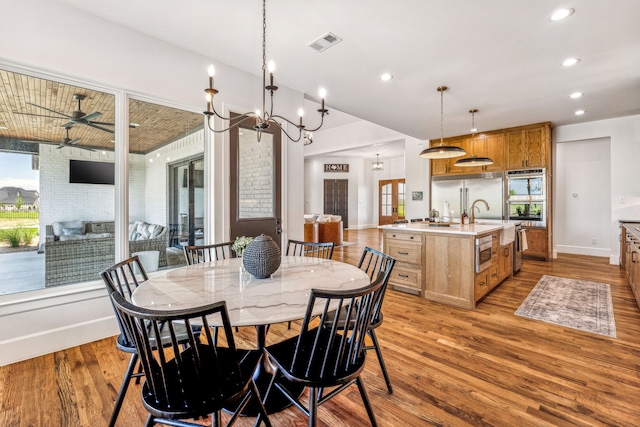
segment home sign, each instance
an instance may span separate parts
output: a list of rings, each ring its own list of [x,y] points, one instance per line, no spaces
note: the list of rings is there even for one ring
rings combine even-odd
[[[324,172],[349,172],[349,164],[324,164]]]

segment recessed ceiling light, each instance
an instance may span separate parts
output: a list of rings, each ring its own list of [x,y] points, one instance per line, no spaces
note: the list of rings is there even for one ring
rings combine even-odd
[[[393,75],[392,75],[388,73],[385,73],[381,75],[380,78],[382,81],[388,81],[392,79],[393,79]]]
[[[569,58],[562,62],[562,65],[566,67],[572,66],[580,62],[580,59],[578,58]]]
[[[584,94],[584,93],[579,92],[575,92],[570,95],[570,98],[575,99],[581,98]]]
[[[570,8],[562,8],[564,9],[559,9],[554,12],[553,13],[549,18],[550,21],[559,21],[567,18],[573,14],[574,13],[574,9]]]
[[[585,110],[578,110],[573,114],[578,115],[583,115],[585,114]]]

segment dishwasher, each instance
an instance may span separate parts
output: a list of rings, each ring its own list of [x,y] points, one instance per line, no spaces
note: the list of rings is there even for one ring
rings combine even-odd
[[[515,238],[513,243],[514,247],[513,266],[513,275],[516,275],[521,269],[523,261],[522,236],[522,225],[518,222],[515,226]]]

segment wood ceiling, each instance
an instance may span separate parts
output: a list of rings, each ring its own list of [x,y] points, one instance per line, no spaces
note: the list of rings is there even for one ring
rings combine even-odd
[[[27,140],[37,140],[43,143],[58,144],[66,135],[66,130],[62,126],[70,121],[66,118],[47,109],[71,116],[78,106],[78,102],[73,95],[78,94],[86,97],[81,102],[81,111],[87,114],[98,112],[102,113],[99,117],[95,117],[92,121],[115,123],[114,95],[52,81],[6,71],[0,69],[0,137],[22,141]],[[199,114],[132,99],[129,106],[130,113],[129,122],[140,125],[129,129],[130,153],[145,154],[203,127],[203,116]],[[81,139],[76,145],[110,151],[114,151],[114,134],[82,124],[74,124],[69,130],[69,137]],[[104,128],[114,130],[115,126],[99,125]]]

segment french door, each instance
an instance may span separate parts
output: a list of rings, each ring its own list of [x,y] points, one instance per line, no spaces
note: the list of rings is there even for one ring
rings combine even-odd
[[[393,224],[394,220],[405,220],[405,208],[406,192],[405,179],[395,179],[391,180],[379,180],[379,225]]]
[[[271,236],[276,243],[281,247],[281,132],[274,124],[268,131],[262,131],[260,142],[257,138],[257,131],[253,129],[254,120],[247,120],[238,126],[231,128],[230,133],[230,234],[231,241],[240,236],[256,237],[261,234]]]

